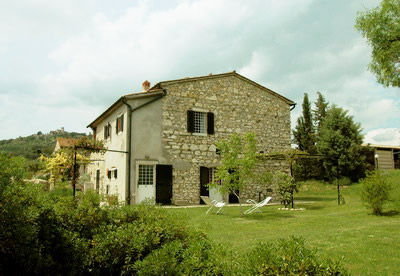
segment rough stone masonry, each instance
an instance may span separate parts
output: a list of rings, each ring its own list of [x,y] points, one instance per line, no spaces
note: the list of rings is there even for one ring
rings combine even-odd
[[[271,91],[236,74],[226,74],[226,76],[220,75],[161,83],[162,87],[167,91],[167,95],[162,99],[162,131],[164,155],[167,161],[174,165],[173,182],[173,204],[198,204],[200,192],[199,186],[200,172],[200,166],[209,167],[218,167],[219,158],[215,145],[217,141],[228,138],[231,134],[252,132],[256,134],[258,150],[268,153],[290,149],[290,107],[288,100]],[[190,133],[187,130],[187,110],[191,110],[203,112],[213,112],[215,117],[215,135]],[[245,191],[241,191],[241,198],[246,199],[252,198],[258,200],[258,194],[262,188],[255,183],[248,186]],[[288,164],[283,161],[269,161],[266,167],[288,171]]]

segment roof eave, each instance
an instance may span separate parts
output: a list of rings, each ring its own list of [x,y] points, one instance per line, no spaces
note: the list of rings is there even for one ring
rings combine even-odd
[[[135,93],[127,94],[121,97],[115,102],[107,109],[93,121],[86,127],[89,128],[93,128],[97,126],[100,121],[101,121],[119,107],[123,104],[123,100],[132,100],[149,97],[156,96],[160,94],[163,94],[165,92],[161,89],[151,89],[150,91],[144,92]]]

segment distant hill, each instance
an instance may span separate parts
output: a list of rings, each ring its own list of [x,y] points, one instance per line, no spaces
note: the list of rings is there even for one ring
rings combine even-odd
[[[83,133],[72,132],[68,132],[63,129],[48,132],[50,133],[44,134],[39,131],[38,133],[25,137],[19,137],[15,139],[0,140],[0,151],[4,151],[12,154],[13,155],[23,156],[28,159],[33,160],[37,159],[41,154],[50,155],[53,151],[55,147],[57,137],[72,138],[87,137],[87,134]]]

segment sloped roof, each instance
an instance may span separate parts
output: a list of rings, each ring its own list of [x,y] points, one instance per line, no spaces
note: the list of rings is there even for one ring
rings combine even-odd
[[[218,78],[230,76],[234,76],[255,86],[281,99],[289,105],[296,105],[296,103],[289,99],[275,92],[270,89],[263,86],[233,71],[233,72],[224,73],[218,74],[211,74],[203,76],[194,77],[190,77],[172,80],[163,81],[159,82],[152,87],[146,92],[133,93],[127,94],[121,97],[105,111],[86,127],[93,127],[97,125],[100,121],[110,114],[116,109],[122,105],[124,100],[129,100],[155,96],[160,95],[165,95],[165,86],[170,84],[187,82],[192,81],[208,79]]]
[[[203,76],[194,77],[190,77],[173,80],[163,81],[158,83],[151,88],[150,91],[154,89],[162,89],[164,85],[166,85],[191,81],[201,80],[208,79],[225,77],[230,76],[234,76],[240,79],[260,88],[271,94],[280,98],[290,105],[295,105],[295,102],[275,92],[270,89],[263,86],[239,74],[235,71],[230,72],[218,74],[211,74]]]
[[[93,127],[97,125],[101,120],[110,114],[115,110],[122,105],[124,100],[132,100],[142,98],[151,97],[161,95],[166,92],[161,89],[150,89],[149,91],[145,92],[133,93],[127,94],[121,97],[115,102],[107,109],[92,122],[86,127]]]

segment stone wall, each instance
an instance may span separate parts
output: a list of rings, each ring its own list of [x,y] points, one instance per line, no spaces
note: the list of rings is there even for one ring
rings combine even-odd
[[[229,136],[234,133],[241,133],[252,132],[256,134],[258,150],[266,153],[279,151],[290,148],[290,105],[283,99],[261,87],[234,75],[221,76],[194,79],[183,81],[166,83],[162,86],[167,90],[167,95],[163,98],[162,110],[163,114],[162,127],[162,136],[165,162],[173,165],[173,190],[174,196],[173,200],[175,204],[199,204],[200,184],[200,166],[211,167],[217,167],[219,157],[216,153],[216,142]],[[206,112],[213,112],[215,117],[215,134],[211,135],[194,134],[187,132],[187,110],[192,110]],[[258,194],[259,188],[254,184],[241,194],[243,199],[253,198],[258,200]],[[281,170],[288,170],[286,162],[270,162],[270,167]]]

